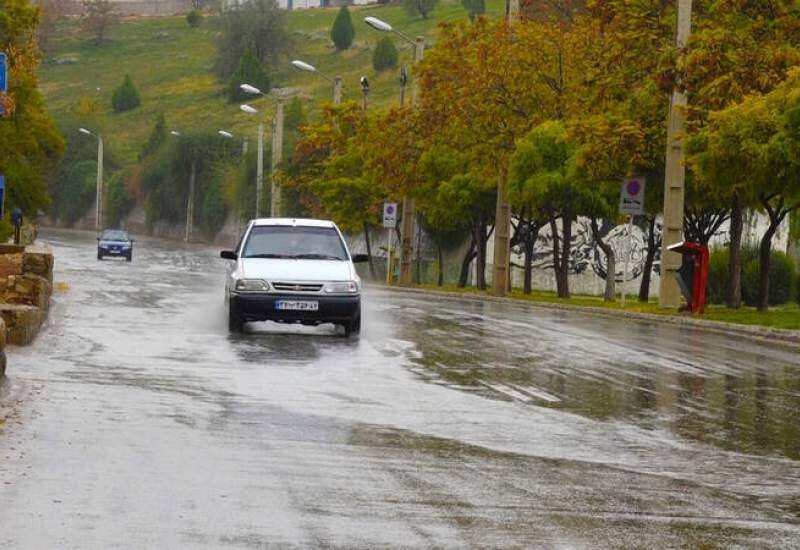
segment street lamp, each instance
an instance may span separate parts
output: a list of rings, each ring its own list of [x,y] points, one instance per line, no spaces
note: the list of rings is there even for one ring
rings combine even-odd
[[[102,227],[102,217],[103,211],[102,207],[103,195],[103,140],[102,135],[98,133],[96,134],[85,128],[82,127],[77,130],[83,134],[96,137],[98,141],[97,164],[96,195],[96,218],[95,220],[96,232],[100,231]]]
[[[293,60],[291,63],[295,68],[301,71],[315,73],[319,75],[333,84],[333,103],[337,105],[341,103],[342,93],[342,79],[339,75],[331,77],[320,71],[313,65],[300,60]]]
[[[284,116],[284,96],[276,94],[276,112],[272,122],[272,157],[270,217],[277,217],[280,212],[280,191],[277,180],[277,168],[282,159]],[[259,217],[263,184],[263,140],[264,128],[262,122],[259,126],[259,166],[257,174],[256,203],[256,217]],[[247,94],[266,96],[261,90],[254,86],[247,84],[241,84],[239,88]],[[248,105],[241,105],[240,110],[253,115],[259,111]]]
[[[220,130],[219,129],[218,134],[226,138],[230,139],[234,137],[232,133],[222,130]]]
[[[402,197],[403,211],[401,234],[402,239],[401,246],[401,265],[398,286],[410,286],[412,281],[412,271],[413,239],[415,219],[415,201],[409,197]],[[418,36],[415,40],[395,29],[387,22],[376,17],[370,16],[364,18],[365,23],[372,28],[380,32],[392,32],[414,47],[414,63],[422,61],[424,53],[424,37]],[[418,97],[416,79],[412,84],[412,105],[416,106]],[[404,88],[408,73],[401,73],[401,102],[404,102]]]

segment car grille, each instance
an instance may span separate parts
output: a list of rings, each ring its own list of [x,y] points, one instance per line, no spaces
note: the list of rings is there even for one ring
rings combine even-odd
[[[300,283],[278,282],[272,282],[271,284],[273,289],[280,292],[318,293],[322,290],[323,285],[318,283]]]

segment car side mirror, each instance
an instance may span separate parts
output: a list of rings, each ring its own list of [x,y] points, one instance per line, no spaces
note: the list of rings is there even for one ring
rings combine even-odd
[[[369,256],[366,254],[357,254],[352,256],[352,261],[355,263],[365,263],[369,261]]]
[[[235,252],[230,250],[224,250],[220,252],[220,257],[224,259],[233,260],[237,260],[237,256]]]
[[[133,243],[137,242],[133,239],[130,240],[131,244],[135,244]]]
[[[101,239],[102,238],[98,236],[97,238],[96,236],[96,240],[99,242]]]

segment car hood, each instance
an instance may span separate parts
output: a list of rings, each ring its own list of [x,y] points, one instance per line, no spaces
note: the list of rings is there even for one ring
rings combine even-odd
[[[292,282],[299,281],[345,281],[355,279],[355,273],[350,261],[310,260],[268,259],[262,258],[242,258],[240,262],[242,278]]]

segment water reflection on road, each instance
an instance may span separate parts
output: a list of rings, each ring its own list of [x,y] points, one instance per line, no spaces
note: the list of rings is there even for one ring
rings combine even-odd
[[[788,548],[800,541],[800,358],[787,350],[693,330],[618,321],[520,306],[371,291],[366,296],[364,336],[359,340],[342,339],[331,327],[285,327],[256,323],[243,335],[228,335],[222,318],[222,263],[211,249],[140,239],[134,263],[94,261],[91,235],[55,231],[46,236],[57,251],[57,278],[70,288],[57,296],[49,326],[32,347],[12,351],[10,376],[0,391],[0,495],[0,547],[199,547],[334,546],[349,547],[724,547],[734,545]]]

